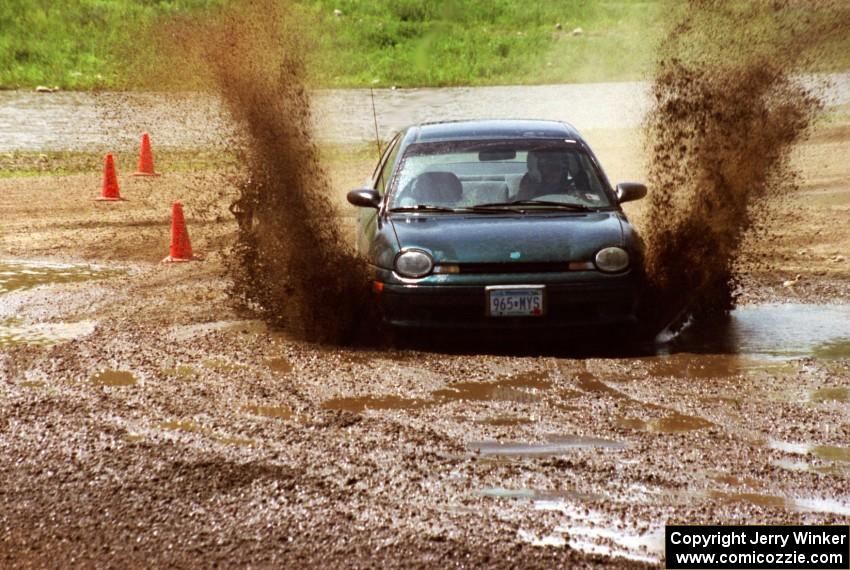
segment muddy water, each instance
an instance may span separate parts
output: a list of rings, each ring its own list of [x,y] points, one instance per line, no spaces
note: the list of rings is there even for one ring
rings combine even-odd
[[[850,354],[850,304],[820,305],[792,304],[770,304],[739,307],[730,313],[729,318],[715,325],[696,327],[686,330],[668,345],[659,344],[659,351],[735,354],[755,359],[780,360],[812,356],[824,359],[835,358],[847,358]]]
[[[0,347],[21,344],[44,346],[65,342],[89,335],[94,331],[97,322],[90,320],[71,322],[27,322],[21,319],[11,310],[5,310],[3,294],[6,294],[42,286],[80,282],[111,277],[125,272],[121,270],[84,264],[72,264],[52,262],[21,260],[0,260]]]
[[[627,444],[622,442],[600,438],[570,435],[550,436],[545,443],[534,444],[515,442],[470,442],[466,447],[475,454],[480,456],[527,457],[552,456],[572,453],[579,449],[613,450],[626,448]]]
[[[113,276],[123,272],[119,270],[84,264],[72,264],[25,260],[0,260],[0,294],[23,289],[27,289],[43,285],[78,282]]]
[[[103,370],[93,375],[90,380],[94,385],[116,387],[131,386],[136,385],[137,381],[135,376],[131,372],[122,370],[110,370]]]
[[[69,341],[89,335],[95,330],[96,321],[87,320],[67,323],[24,323],[18,319],[12,318],[0,322],[0,349],[4,346],[23,344],[41,346],[46,346]]]
[[[850,358],[850,304],[818,305],[794,304],[745,305],[734,310],[724,322],[691,327],[672,339],[660,339],[643,358],[648,359],[650,372],[657,377],[700,378],[722,378],[740,375],[781,374],[791,371],[788,361],[809,356],[824,360]],[[540,400],[543,393],[554,386],[547,372],[533,371],[482,382],[456,382],[431,392],[429,398],[411,398],[399,395],[372,395],[330,399],[323,404],[325,408],[361,412],[368,410],[417,410],[456,401],[533,403]],[[711,423],[697,416],[673,414],[648,422],[624,416],[617,422],[625,428],[658,432],[682,432],[710,427]],[[626,397],[616,389],[588,373],[579,373],[576,377],[580,390],[622,398]],[[845,388],[825,388],[810,395],[813,402],[832,401],[848,401],[850,392]],[[483,421],[492,425],[518,425],[531,422],[527,417],[505,416]],[[286,361],[282,366],[287,373],[291,367]]]
[[[427,408],[455,401],[466,402],[477,402],[496,401],[521,403],[539,401],[538,391],[551,388],[552,384],[548,379],[548,373],[531,371],[514,375],[488,382],[459,382],[431,392],[430,398],[408,398],[392,395],[334,398],[323,403],[324,408],[343,410],[359,413],[368,410],[410,410]],[[527,418],[517,417],[500,417],[485,421],[498,425],[517,425],[530,422]]]
[[[147,131],[154,133],[156,145],[177,148],[204,148],[217,145],[230,129],[222,116],[223,107],[215,98],[195,93],[176,95],[62,92],[47,94],[18,91],[0,91],[0,152],[19,150],[132,150],[138,145],[138,132]],[[566,120],[580,129],[633,128],[639,126],[649,106],[649,84],[645,82],[410,89],[374,89],[381,136],[385,139],[405,126],[422,121],[476,118],[530,118]],[[322,142],[354,143],[374,140],[369,90],[321,90],[314,92],[316,138]],[[825,95],[827,104],[836,105],[850,102],[850,73],[828,75],[833,87]],[[100,108],[109,108],[107,115]]]

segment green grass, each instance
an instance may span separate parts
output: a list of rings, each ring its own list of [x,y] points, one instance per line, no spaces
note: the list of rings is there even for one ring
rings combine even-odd
[[[119,83],[117,53],[116,48],[134,42],[138,31],[160,18],[166,18],[171,14],[198,11],[218,3],[206,0],[3,0],[0,4],[0,86],[7,88],[33,87],[37,85],[56,86],[66,89],[87,89],[112,86]]]
[[[660,1],[603,0],[592,2],[581,0],[524,1],[520,0],[446,0],[439,2],[423,0],[313,0],[304,3],[305,13],[313,25],[308,27],[316,44],[311,70],[317,82],[331,85],[352,87],[369,85],[430,86],[597,81],[640,78],[650,70],[652,51],[658,32]],[[576,27],[583,29],[580,35],[571,34]],[[334,9],[342,10],[342,17],[334,16]]]
[[[618,0],[440,0],[299,0],[295,5],[310,44],[311,83],[325,87],[479,85],[484,84],[560,82],[638,78],[649,69],[660,0],[640,1]],[[150,53],[142,31],[176,15],[198,15],[233,0],[4,0],[0,5],[0,88],[30,88],[40,85],[70,89],[114,88],[132,84],[132,77],[122,77],[127,52]],[[570,34],[577,27],[584,29],[581,35]],[[336,8],[343,12],[339,18],[333,14]]]
[[[294,0],[299,25],[308,40],[311,84],[318,87],[431,86],[548,83],[624,80],[646,78],[652,70],[654,54],[669,14],[683,7],[679,0]],[[0,88],[30,88],[40,85],[70,89],[120,88],[133,86],[133,53],[152,58],[153,49],[145,39],[145,32],[178,15],[192,18],[240,0],[3,0],[0,4]],[[850,69],[850,38],[832,61],[822,62],[821,70]],[[153,57],[151,65],[165,64]],[[575,28],[581,28],[583,33],[572,35]]]

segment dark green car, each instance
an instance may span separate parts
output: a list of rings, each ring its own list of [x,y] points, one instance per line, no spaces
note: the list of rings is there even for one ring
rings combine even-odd
[[[571,328],[581,332],[597,327],[622,329],[634,326],[642,273],[640,241],[619,204],[645,196],[646,188],[642,184],[624,183],[612,188],[593,153],[575,129],[561,122],[490,120],[423,124],[408,128],[391,140],[374,173],[371,187],[350,192],[347,200],[360,208],[356,245],[373,270],[372,292],[387,324],[397,327],[500,328]]]

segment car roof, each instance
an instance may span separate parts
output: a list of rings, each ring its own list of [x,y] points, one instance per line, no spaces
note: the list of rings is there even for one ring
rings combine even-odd
[[[467,120],[459,121],[424,123],[409,127],[406,138],[408,143],[437,142],[460,140],[487,139],[530,138],[541,139],[570,139],[584,142],[578,132],[570,125],[562,122],[542,120]]]

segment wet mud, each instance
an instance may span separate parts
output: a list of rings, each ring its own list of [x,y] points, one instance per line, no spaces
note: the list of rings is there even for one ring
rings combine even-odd
[[[241,122],[249,138],[233,143],[263,186],[245,186],[244,175],[218,165],[210,172],[165,172],[159,181],[120,179],[129,201],[114,208],[95,208],[91,198],[100,186],[99,174],[0,180],[0,258],[45,259],[82,266],[121,265],[118,273],[77,280],[46,272],[30,278],[17,263],[0,281],[37,280],[0,293],[0,567],[53,567],[58,559],[80,567],[451,567],[659,567],[663,557],[663,525],[669,521],[691,524],[842,524],[850,513],[849,319],[850,241],[845,230],[850,204],[846,110],[833,109],[829,124],[814,123],[814,136],[799,143],[799,188],[788,188],[776,217],[782,234],[771,242],[743,237],[731,271],[738,277],[739,305],[711,327],[691,325],[625,355],[620,345],[585,351],[523,343],[497,348],[472,342],[464,348],[362,349],[305,342],[303,338],[344,339],[345,318],[328,329],[291,326],[305,308],[282,304],[290,299],[312,299],[284,278],[270,302],[234,305],[231,246],[240,240],[255,240],[281,262],[256,274],[270,278],[290,269],[293,252],[265,230],[301,179],[275,153],[314,151],[250,135],[268,118],[271,138],[293,132],[260,111]],[[184,198],[193,245],[208,254],[202,263],[161,266],[168,245],[168,207],[177,195]],[[593,143],[605,163],[642,178],[641,160],[619,134]],[[233,104],[267,102],[276,114],[290,109],[241,83],[254,78],[261,91],[282,88],[274,72],[258,78],[249,69],[234,80]],[[348,173],[325,172],[340,184],[323,189],[336,205],[371,166],[371,157]],[[251,49],[267,40],[240,37],[238,19],[218,24],[209,37]],[[269,197],[269,204],[241,214],[242,230],[227,206],[240,196]],[[628,213],[646,221],[653,207],[637,202]],[[84,329],[61,337],[55,331],[80,322]]]

